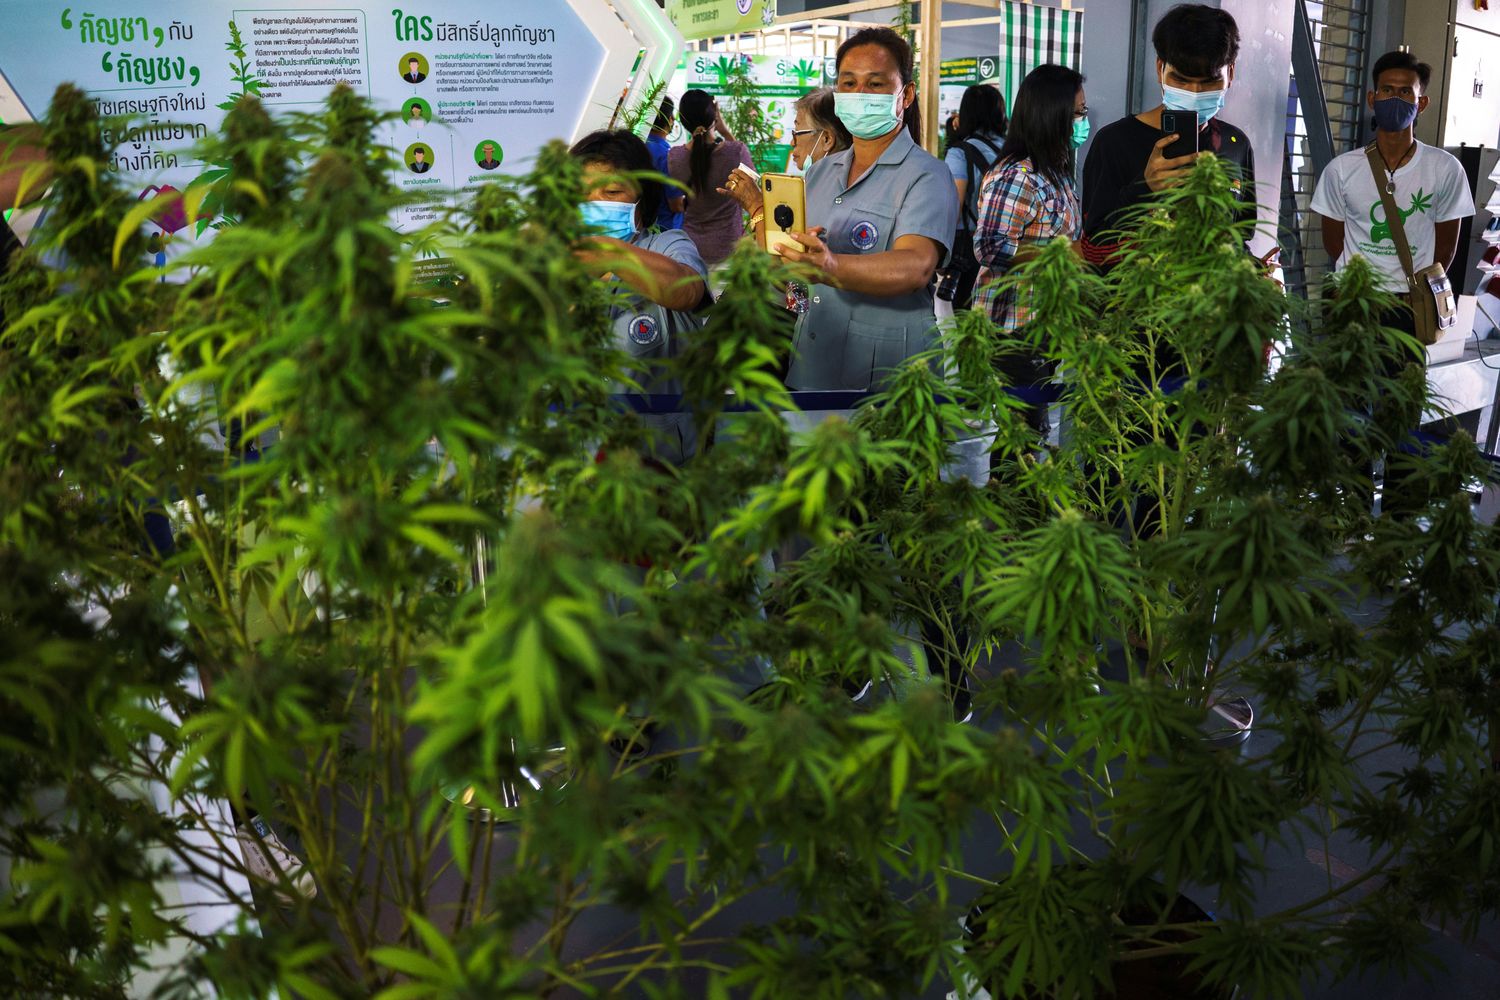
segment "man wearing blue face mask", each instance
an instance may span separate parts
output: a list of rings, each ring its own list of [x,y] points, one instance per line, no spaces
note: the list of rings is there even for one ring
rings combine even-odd
[[[1381,56],[1374,65],[1367,103],[1375,117],[1375,159],[1362,147],[1336,157],[1321,174],[1310,206],[1320,217],[1324,247],[1339,269],[1360,255],[1374,268],[1383,289],[1398,296],[1402,304],[1380,316],[1381,325],[1416,334],[1415,316],[1411,310],[1408,265],[1412,274],[1434,263],[1450,267],[1456,253],[1461,220],[1475,211],[1468,179],[1460,162],[1445,150],[1418,142],[1413,134],[1418,115],[1428,107],[1427,87],[1432,69],[1407,52],[1394,51]],[[1400,461],[1387,461],[1382,511],[1401,514],[1420,502]],[[1373,501],[1373,467],[1369,467],[1352,501],[1368,511]],[[1446,438],[1454,424],[1445,420],[1423,425],[1422,430]],[[1477,431],[1477,413],[1463,425],[1472,434]],[[1409,261],[1403,261],[1398,241],[1404,238]],[[1392,200],[1397,218],[1385,210],[1386,195]]]
[[[1380,156],[1383,179],[1396,204],[1409,247],[1414,271],[1436,262],[1448,268],[1456,254],[1461,219],[1475,213],[1467,178],[1460,162],[1445,150],[1421,143],[1413,136],[1416,119],[1429,106],[1426,91],[1432,68],[1407,52],[1395,51],[1383,55],[1375,62],[1367,103],[1376,120],[1375,147]],[[1379,273],[1384,289],[1404,297],[1411,290],[1393,237],[1392,220],[1387,218],[1368,154],[1362,147],[1334,158],[1320,177],[1310,206],[1321,218],[1322,243],[1338,268],[1359,254]],[[1389,324],[1412,332],[1411,312],[1402,310]]]
[[[662,363],[682,352],[686,339],[702,326],[703,312],[711,302],[706,281],[707,267],[692,240],[680,229],[650,232],[663,199],[663,184],[650,178],[654,164],[645,142],[626,130],[593,132],[578,141],[569,152],[581,162],[587,194],[579,209],[586,225],[597,233],[575,249],[575,256],[612,283],[611,317],[616,346],[629,357],[626,376],[647,393],[680,394],[681,385],[667,374]],[[692,457],[696,442],[691,414],[648,414],[641,419],[653,429],[651,456],[677,464]]]
[[[1203,4],[1181,4],[1166,12],[1151,35],[1156,53],[1155,69],[1163,94],[1162,103],[1138,115],[1127,116],[1098,130],[1086,158],[1082,178],[1083,234],[1081,249],[1089,262],[1105,270],[1112,266],[1130,210],[1183,178],[1199,155],[1215,155],[1226,162],[1239,183],[1239,195],[1246,219],[1255,217],[1254,156],[1247,134],[1219,117],[1228,89],[1232,86],[1239,43],[1238,25],[1229,13]],[[1177,134],[1162,134],[1162,111],[1197,112],[1199,152],[1177,157],[1166,157],[1164,149],[1178,139]]]

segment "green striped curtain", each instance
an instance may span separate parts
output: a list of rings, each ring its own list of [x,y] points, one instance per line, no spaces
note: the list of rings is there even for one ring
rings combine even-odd
[[[1044,7],[1012,0],[1004,5],[1002,14],[1000,63],[998,85],[1005,97],[1007,111],[1014,107],[1014,98],[1022,80],[1034,67],[1047,63],[1054,63],[1082,70],[1082,20],[1084,12]]]

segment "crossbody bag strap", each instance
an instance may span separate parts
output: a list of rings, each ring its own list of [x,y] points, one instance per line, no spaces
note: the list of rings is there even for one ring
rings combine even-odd
[[[1385,170],[1385,166],[1376,145],[1373,143],[1366,147],[1366,155],[1384,208],[1387,225],[1391,232],[1401,262],[1409,284],[1412,280],[1415,270],[1410,248],[1404,228],[1403,218],[1395,202]]]

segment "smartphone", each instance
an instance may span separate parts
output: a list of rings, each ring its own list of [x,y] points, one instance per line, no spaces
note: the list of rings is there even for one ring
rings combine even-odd
[[[803,177],[780,173],[766,173],[760,178],[763,192],[765,247],[772,254],[781,255],[783,246],[792,245],[795,250],[801,246],[790,236],[791,232],[806,231],[805,186]]]
[[[1178,158],[1199,152],[1199,135],[1197,114],[1193,111],[1181,111],[1163,110],[1161,118],[1161,131],[1166,134],[1176,134],[1178,139],[1163,149],[1163,156],[1167,158]]]

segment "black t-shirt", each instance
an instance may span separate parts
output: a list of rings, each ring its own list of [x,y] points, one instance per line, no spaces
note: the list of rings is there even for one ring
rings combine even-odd
[[[1083,253],[1090,262],[1107,270],[1118,244],[1112,233],[1123,225],[1125,212],[1153,196],[1144,179],[1144,171],[1156,143],[1166,134],[1131,115],[1099,129],[1082,169]],[[1254,217],[1256,209],[1253,150],[1246,134],[1233,125],[1213,118],[1199,136],[1202,148],[1214,151],[1220,158],[1236,168],[1241,184],[1239,197],[1247,219]]]

